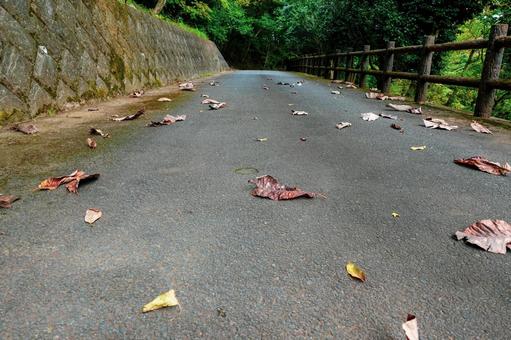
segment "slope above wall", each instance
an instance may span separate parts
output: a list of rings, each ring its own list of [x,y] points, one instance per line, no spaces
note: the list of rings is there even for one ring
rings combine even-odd
[[[181,79],[197,76],[201,74],[225,70],[229,67],[214,43],[200,38],[173,25],[113,0],[0,0],[0,122],[21,120],[31,118],[41,113],[61,108],[68,102],[128,93],[135,89],[159,86]]]

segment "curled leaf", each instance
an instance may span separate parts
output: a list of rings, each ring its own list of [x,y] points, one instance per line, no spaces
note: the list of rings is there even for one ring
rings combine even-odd
[[[302,111],[292,110],[292,115],[308,115],[308,113],[304,111]]]
[[[294,187],[290,187],[280,184],[276,179],[269,175],[266,175],[249,180],[248,182],[256,185],[256,188],[251,191],[251,195],[266,198],[273,200],[288,200],[297,198],[302,197],[313,198],[319,195],[315,193],[302,191],[301,189]]]
[[[204,98],[209,98],[209,95],[205,94],[201,94],[201,97]]]
[[[60,185],[65,184],[69,192],[76,193],[80,182],[87,182],[99,178],[100,174],[95,174],[89,175],[84,172],[80,170],[75,170],[73,173],[67,176],[55,177],[51,177],[41,182],[38,187],[39,190],[53,190],[57,189]]]
[[[268,138],[257,138],[256,141],[263,142],[269,141],[268,140]]]
[[[87,138],[86,142],[89,147],[89,148],[94,149],[97,147],[97,142],[92,138]]]
[[[211,104],[209,105],[210,109],[215,110],[217,110],[225,107],[226,105],[226,103],[225,102],[221,102],[216,104]]]
[[[167,307],[179,306],[179,303],[175,295],[175,291],[173,290],[169,290],[168,292],[160,294],[160,295],[150,302],[143,307],[142,312],[148,312]]]
[[[263,86],[264,91],[265,90],[269,90],[269,87],[267,86]]]
[[[397,212],[392,212],[392,214],[391,214],[393,218],[399,218],[400,216],[401,215]]]
[[[7,209],[12,207],[12,203],[20,199],[19,198],[19,197],[12,195],[0,195],[0,208],[5,208]]]
[[[179,116],[166,115],[162,121],[158,122],[153,121],[146,126],[152,127],[166,125],[171,125],[175,123],[175,122],[182,121],[186,120],[186,115],[177,115]]]
[[[307,142],[307,138],[305,137],[301,137],[300,140],[301,141],[305,142],[306,140]]]
[[[398,117],[397,116],[381,113],[378,115],[383,118],[395,120],[397,120]]]
[[[346,127],[352,126],[352,124],[348,122],[342,122],[337,124],[336,123],[336,128],[338,129],[342,129]]]
[[[102,217],[102,213],[99,209],[93,208],[91,208],[86,211],[85,217],[84,219],[86,223],[92,224]]]
[[[338,95],[342,94],[341,93],[341,92],[337,90],[333,90],[332,89],[331,94]]]
[[[219,104],[220,102],[216,100],[208,98],[207,98],[203,100],[202,100],[201,104]]]
[[[371,112],[367,112],[369,113],[362,113],[361,116],[363,120],[368,121],[373,121],[378,119],[379,117],[380,116],[376,114]]]
[[[99,135],[104,138],[108,138],[111,136],[107,133],[105,133],[101,130],[96,128],[91,127],[93,128],[90,128],[90,132],[88,132],[92,135]]]
[[[145,113],[145,109],[140,109],[134,114],[121,117],[112,117],[112,120],[115,121],[121,121],[132,120],[136,119]]]
[[[388,104],[387,104],[387,106],[397,111],[410,112],[408,113],[421,114],[422,112],[422,111],[421,107],[417,108],[413,107],[409,105]]]
[[[349,275],[354,278],[358,279],[363,282],[365,282],[366,278],[365,274],[356,264],[352,262],[348,262],[346,265],[346,270]]]
[[[470,125],[473,130],[480,133],[492,134],[492,132],[487,128],[481,124],[475,121],[472,121],[472,122]]]
[[[408,314],[406,322],[402,324],[402,327],[405,332],[405,333],[407,340],[419,340],[419,336],[418,329],[417,320],[415,316],[416,315]]]
[[[399,125],[394,123],[389,126],[392,128],[398,130],[402,132],[403,132],[403,128]]]
[[[180,90],[187,91],[195,91],[194,84],[191,82],[186,82],[178,85]]]
[[[511,249],[511,224],[510,224],[503,220],[482,220],[474,223],[462,231],[458,231],[454,234],[458,240],[464,239],[470,243],[478,246],[490,252],[502,254],[506,254],[506,248]]]
[[[450,125],[445,121],[441,119],[431,118],[423,120],[424,125],[426,128],[441,129],[450,131],[458,128],[458,126]]]
[[[158,102],[170,102],[173,100],[171,99],[166,97],[162,97],[158,99]]]
[[[212,81],[208,84],[211,86],[219,86],[220,84],[220,83],[216,81]]]
[[[480,156],[469,157],[471,158],[462,159],[458,159],[454,160],[454,163],[463,166],[475,169],[492,174],[497,175],[507,175],[511,170],[511,164],[505,163],[502,167],[501,164],[496,162],[492,162]]]
[[[422,151],[426,149],[426,146],[424,145],[422,146],[413,146],[409,148],[413,151]]]

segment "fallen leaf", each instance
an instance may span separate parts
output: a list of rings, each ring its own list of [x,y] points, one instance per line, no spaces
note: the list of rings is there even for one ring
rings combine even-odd
[[[342,129],[346,127],[352,126],[352,124],[348,122],[342,122],[337,124],[336,123],[336,128],[338,129]]]
[[[207,98],[203,100],[202,100],[201,104],[219,104],[220,102],[216,100],[208,98]]]
[[[170,102],[173,100],[171,99],[166,97],[162,97],[158,99],[158,102]]]
[[[363,120],[368,121],[373,121],[378,119],[379,117],[378,115],[371,112],[367,112],[369,113],[362,113],[361,116]]]
[[[12,207],[12,203],[20,199],[19,198],[19,197],[12,195],[0,195],[0,208],[10,208]]]
[[[281,81],[277,82],[277,85],[289,85],[287,86],[292,85],[288,82],[284,82]]]
[[[374,99],[385,100],[389,97],[382,93],[372,92],[366,92],[365,95],[367,99]]]
[[[132,120],[136,119],[145,113],[145,109],[141,109],[134,114],[121,117],[112,117],[112,120],[115,121],[121,121]]]
[[[307,141],[307,138],[303,137],[302,137],[301,136],[300,141],[305,141],[303,142]]]
[[[209,95],[205,94],[201,94],[201,97],[204,98],[209,98]]]
[[[166,115],[163,119],[162,121],[158,122],[153,121],[146,126],[152,127],[166,125],[171,125],[179,121],[183,121],[186,120],[187,115],[177,115],[179,116]]]
[[[194,84],[191,82],[186,82],[178,85],[180,90],[187,91],[195,91]]]
[[[100,218],[102,217],[102,212],[98,209],[95,208],[91,208],[86,211],[85,217],[84,219],[86,223],[92,224]]]
[[[102,130],[94,128],[90,128],[90,132],[88,132],[92,135],[99,135],[104,138],[109,138],[110,136],[108,133],[104,133]]]
[[[510,224],[503,220],[490,220],[489,219],[475,222],[462,231],[458,231],[454,234],[458,240],[465,239],[466,241],[490,252],[502,254],[506,254],[506,248],[511,249],[511,224]]]
[[[402,324],[402,328],[405,332],[405,333],[407,340],[419,340],[419,336],[418,329],[417,320],[415,316],[416,315],[408,314],[406,322]]]
[[[440,119],[430,118],[432,119],[427,119],[423,120],[424,126],[427,128],[437,129],[441,129],[450,131],[458,128],[458,126],[450,125],[446,122],[444,120]]]
[[[296,91],[292,91],[291,94],[297,94],[297,92]]]
[[[226,105],[226,103],[225,102],[221,102],[217,104],[211,104],[209,105],[210,109],[215,110],[217,110],[225,107]]]
[[[358,87],[352,84],[348,84],[347,83],[346,88],[354,89],[358,89],[356,88]]]
[[[401,217],[400,216],[400,214],[396,212],[392,212],[392,217],[397,218]]]
[[[134,90],[136,91],[132,92],[129,96],[133,98],[137,98],[142,96],[144,94],[144,90]]]
[[[60,185],[65,184],[67,189],[72,193],[76,193],[80,182],[84,182],[94,180],[98,178],[101,174],[96,174],[88,175],[84,172],[80,170],[75,170],[73,173],[67,176],[55,177],[51,177],[41,182],[38,186],[38,190],[53,190],[57,189]]]
[[[95,111],[99,111],[99,108],[93,107],[92,108],[88,108],[88,111],[92,112]]]
[[[383,118],[395,120],[397,120],[398,117],[397,116],[381,113],[378,115]]]
[[[417,114],[421,114],[422,112],[422,111],[421,107],[417,108],[415,108],[409,105],[388,104],[387,104],[387,107],[389,107],[397,111],[407,112]]]
[[[273,200],[286,200],[293,199],[301,197],[313,198],[319,195],[315,193],[302,191],[301,189],[294,187],[289,187],[281,184],[273,177],[269,175],[266,175],[249,180],[248,182],[256,185],[256,188],[251,191],[251,195],[266,198]]]
[[[269,87],[267,86],[263,86],[264,91],[265,90],[269,90]]]
[[[403,131],[403,128],[399,125],[394,123],[390,125],[391,128],[401,131]]]
[[[22,132],[22,133],[30,135],[39,132],[38,128],[33,124],[17,124],[11,128],[12,130]]]
[[[175,291],[173,290],[169,290],[168,292],[160,294],[160,295],[150,302],[143,307],[142,312],[148,312],[167,307],[179,306],[179,303],[175,295]]]
[[[407,111],[410,113],[415,114],[422,114],[422,110],[421,107],[417,107],[419,108],[413,108]]]
[[[342,84],[346,81],[342,80],[332,80],[331,83],[338,84]]]
[[[220,83],[216,81],[213,81],[208,84],[211,86],[219,86],[220,84]]]
[[[458,159],[454,160],[454,163],[471,168],[475,169],[492,174],[497,175],[505,175],[511,171],[511,165],[505,163],[502,167],[501,164],[496,162],[492,162],[480,156],[469,157],[471,158],[462,159]]]
[[[346,265],[346,270],[349,275],[354,278],[358,279],[363,282],[365,282],[366,278],[365,274],[356,264],[352,262],[348,262]]]
[[[257,138],[256,141],[263,142],[269,141],[268,140],[268,138]]]
[[[224,309],[225,308],[219,307],[218,306],[217,311],[218,316],[225,318],[226,317],[226,313]]]
[[[308,115],[308,113],[304,111],[300,111],[292,110],[292,115]]]
[[[336,95],[340,95],[341,93],[341,92],[336,90],[332,90],[331,93],[332,94]]]
[[[89,147],[89,148],[94,149],[97,147],[97,142],[92,138],[87,138],[86,142]]]
[[[477,132],[481,133],[492,134],[492,132],[487,128],[481,124],[475,121],[472,121],[471,125],[470,123],[471,128]]]
[[[424,146],[413,146],[409,148],[413,151],[422,151],[426,149],[426,146],[422,145]]]

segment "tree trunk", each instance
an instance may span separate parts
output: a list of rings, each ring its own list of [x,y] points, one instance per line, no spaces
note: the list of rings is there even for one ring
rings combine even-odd
[[[157,3],[154,8],[153,11],[154,14],[159,14],[163,9],[166,3],[166,0],[158,0]]]

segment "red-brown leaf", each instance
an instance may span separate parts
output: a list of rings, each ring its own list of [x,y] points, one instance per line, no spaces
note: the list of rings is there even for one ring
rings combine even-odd
[[[464,166],[475,169],[492,174],[497,175],[505,175],[511,171],[511,166],[507,163],[502,166],[496,162],[492,162],[480,156],[475,156],[470,158],[462,159],[453,160],[456,164]]]
[[[87,138],[86,142],[89,147],[89,148],[94,149],[97,147],[97,142],[92,138]]]
[[[11,208],[13,202],[14,202],[19,199],[19,197],[12,195],[0,195],[0,208]]]
[[[470,125],[473,130],[480,133],[492,134],[492,132],[487,128],[481,124],[475,121],[472,121],[472,122]]]
[[[38,189],[43,190],[53,190],[57,189],[61,185],[67,183],[66,187],[69,191],[73,193],[77,193],[78,185],[79,187],[80,182],[85,182],[96,179],[101,175],[95,174],[89,175],[82,171],[76,170],[71,174],[67,176],[57,177],[52,177],[47,179],[43,181],[39,184]]]
[[[502,254],[506,254],[506,248],[511,249],[511,225],[505,221],[501,220],[482,220],[474,223],[462,231],[458,231],[454,234],[458,240],[463,239],[470,243],[478,246],[490,252]]]
[[[272,199],[273,200],[288,200],[297,198],[301,197],[312,198],[316,197],[318,195],[315,193],[302,191],[301,189],[294,187],[290,187],[280,184],[276,179],[268,175],[249,180],[249,183],[255,184],[256,188],[250,193],[255,196]]]

